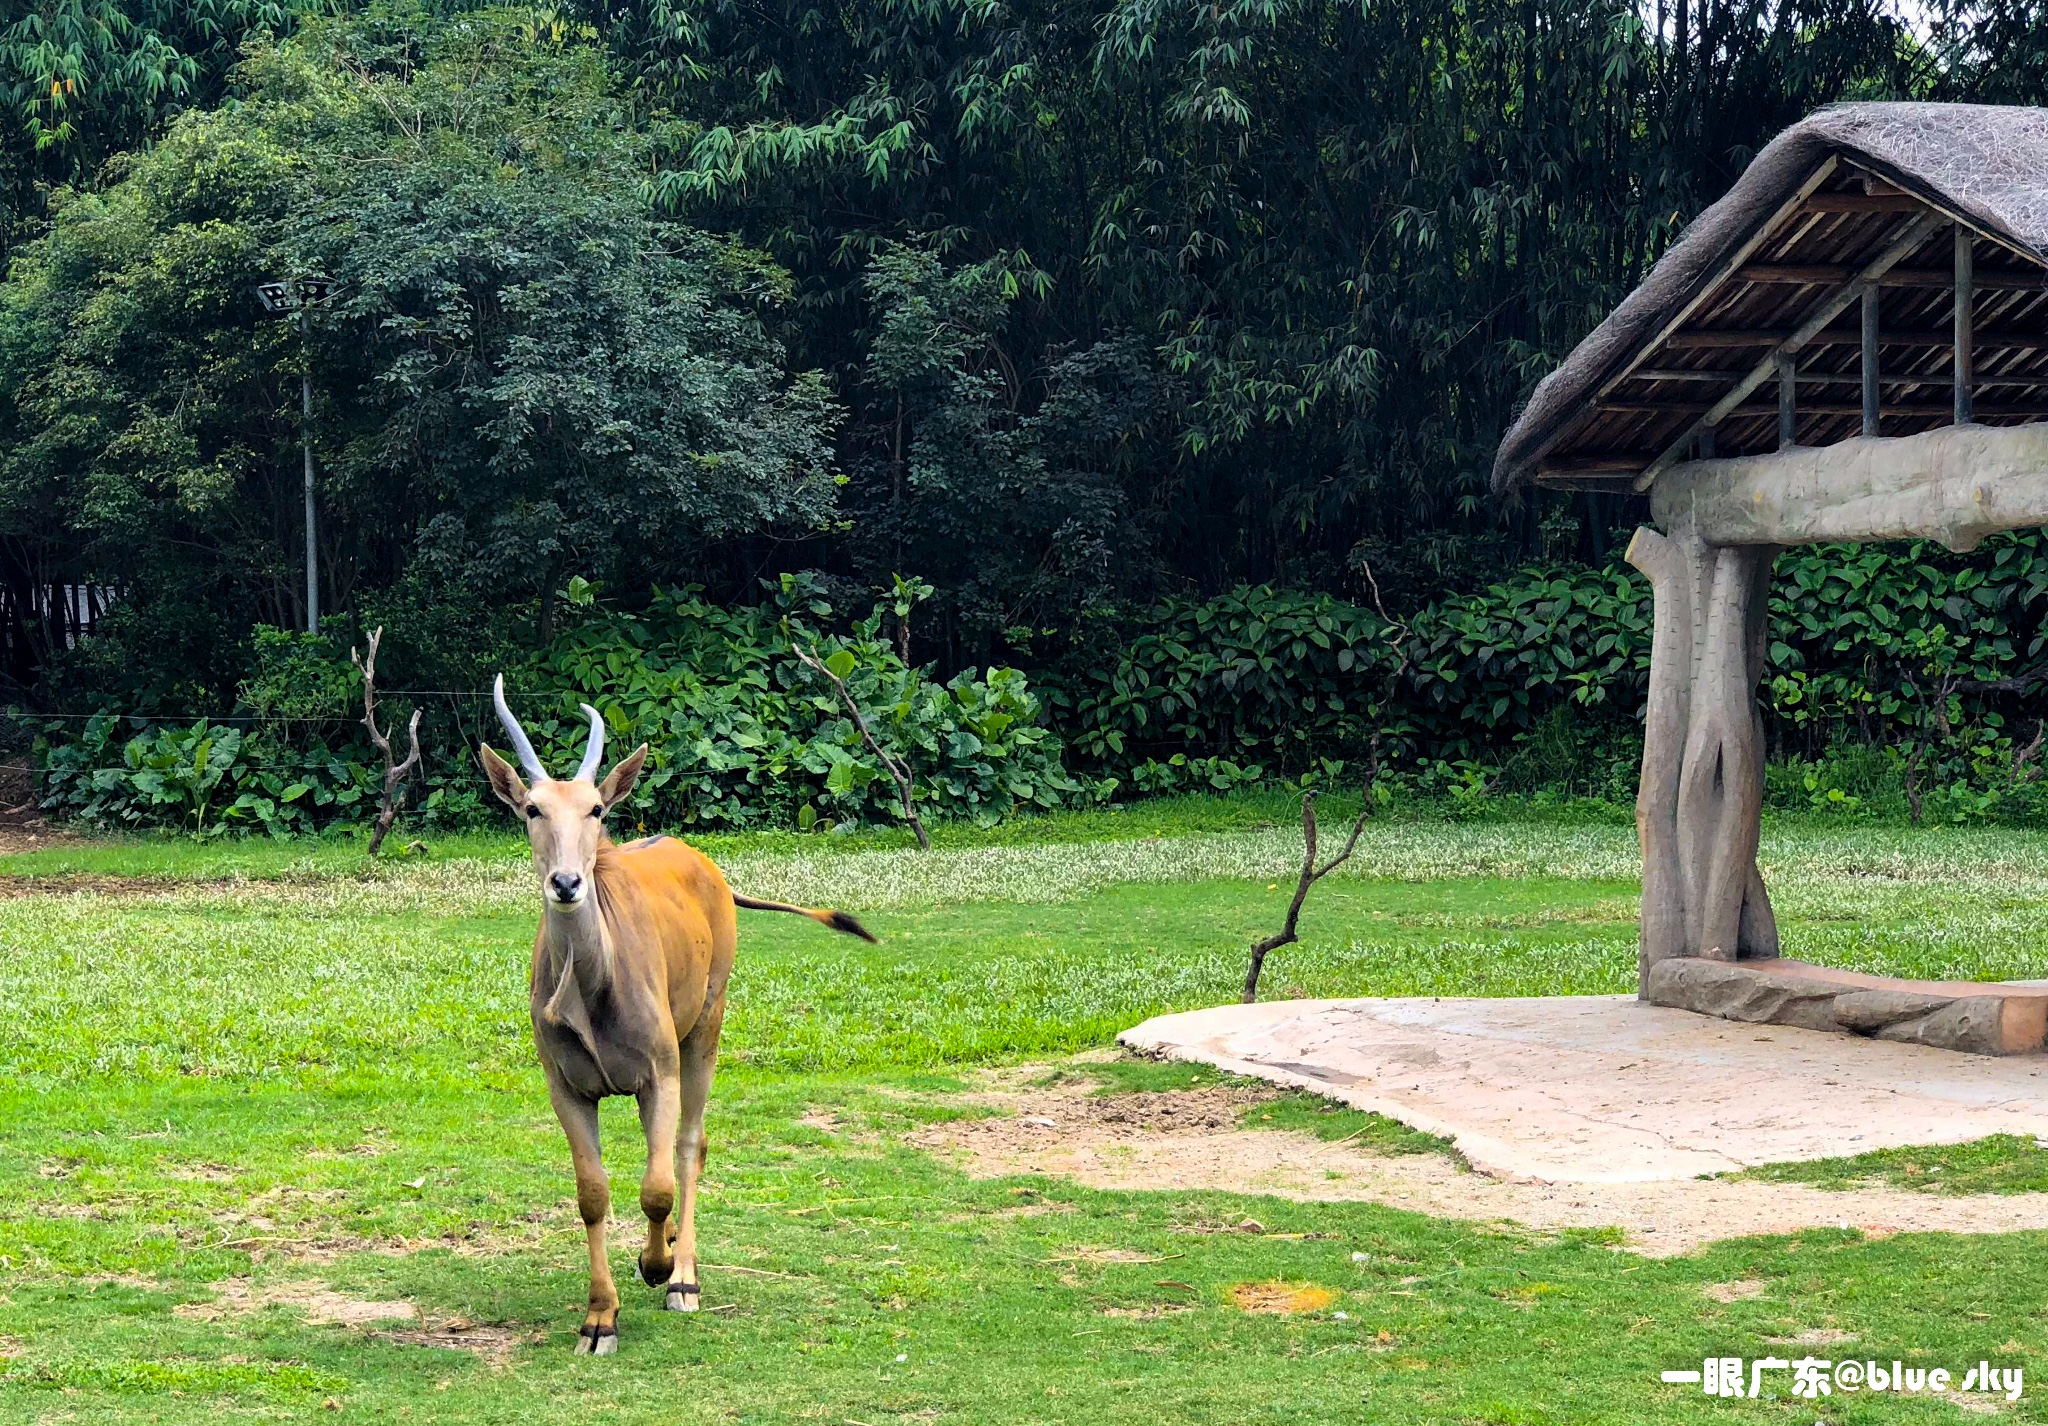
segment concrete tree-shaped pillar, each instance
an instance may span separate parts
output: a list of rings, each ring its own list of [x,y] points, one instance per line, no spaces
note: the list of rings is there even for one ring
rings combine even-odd
[[[1642,979],[1658,961],[1678,956],[1725,960],[1776,957],[1780,951],[1774,916],[1756,862],[1762,804],[1764,759],[1761,713],[1754,699],[1766,648],[1768,590],[1776,548],[1762,545],[1713,546],[1682,524],[1669,537],[1645,526],[1636,532],[1626,558],[1649,579],[1653,594],[1653,643],[1637,821],[1644,862],[1640,962]]]

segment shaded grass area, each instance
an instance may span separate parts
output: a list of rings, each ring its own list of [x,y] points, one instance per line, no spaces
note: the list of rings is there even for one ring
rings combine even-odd
[[[1953,1195],[2048,1192],[2048,1145],[2027,1136],[1997,1135],[1954,1145],[1909,1147],[1874,1151],[1856,1156],[1761,1166],[1736,1176],[1776,1182],[1803,1183],[1826,1189],[1851,1189],[1874,1185]]]
[[[73,835],[59,830],[41,847],[0,853],[0,878],[145,877],[179,881],[346,879],[402,873],[406,867],[525,858],[525,837],[508,821],[462,831],[419,829],[402,820],[380,859],[365,855],[366,828],[340,827],[318,836],[281,840],[242,835],[202,842],[167,833]],[[989,828],[959,821],[927,824],[935,848],[949,850],[1040,847],[1299,829],[1300,795],[1282,790],[1250,790],[1227,795],[1162,797],[1097,808],[1015,815]],[[1474,803],[1396,802],[1375,812],[1374,827],[1498,830],[1526,839],[1535,828],[1599,833],[1625,847],[1633,844],[1633,808],[1591,799],[1501,796]],[[1776,844],[1834,843],[1882,852],[1895,847],[1994,847],[2039,867],[2048,867],[2048,830],[1912,825],[1767,808],[1764,819],[1767,864]],[[914,849],[916,840],[906,828],[873,827],[837,833],[671,829],[721,861],[735,857],[825,858]],[[1322,795],[1321,820],[1334,826],[1357,815],[1358,794],[1331,789]],[[620,840],[655,829],[619,827]]]
[[[406,904],[381,912],[377,893],[355,891],[332,904],[302,905],[247,896],[153,900],[95,896],[0,899],[0,1070],[15,1075],[349,1073],[371,1070],[411,1079],[492,1075],[526,1063],[524,987],[531,912],[435,915]],[[806,1072],[939,1066],[1079,1051],[1153,1014],[1234,1000],[1248,942],[1279,922],[1288,889],[1278,884],[1218,880],[1114,886],[1060,905],[1001,901],[900,907],[866,916],[884,942],[873,949],[788,917],[749,916],[727,1035],[728,1062]],[[1634,886],[1621,880],[1479,877],[1415,883],[1333,879],[1320,886],[1303,919],[1303,942],[1276,955],[1267,972],[1271,995],[1530,995],[1626,992],[1633,984]],[[1779,900],[1788,952],[1828,964],[1926,979],[2039,976],[2048,939],[2048,898],[2030,892],[1957,894],[1941,882],[1831,884],[1815,878],[1788,884]]]
[[[524,979],[531,915],[428,879],[304,896],[290,887],[173,896],[39,895],[0,901],[0,1422],[269,1419],[471,1422],[983,1422],[1530,1423],[1817,1419],[1808,1402],[1718,1403],[1657,1374],[1816,1331],[1855,1334],[1857,1354],[1954,1368],[1980,1359],[2048,1370],[2041,1235],[1865,1240],[1850,1231],[1723,1243],[1695,1257],[1649,1262],[1612,1250],[1612,1233],[1538,1234],[1375,1207],[1172,1190],[1110,1193],[1040,1177],[975,1181],[901,1140],[916,1125],[959,1115],[966,1067],[1093,1049],[1143,1015],[1233,998],[1247,940],[1278,922],[1288,888],[1243,876],[1111,885],[1054,900],[1017,899],[1092,854],[1048,844],[997,900],[960,900],[897,887],[872,919],[886,944],[869,949],[782,917],[746,921],[725,1065],[714,1096],[703,1231],[708,1313],[674,1316],[629,1278],[640,1153],[631,1104],[604,1108],[624,1309],[618,1358],[571,1356],[585,1282],[571,1173],[526,1040]],[[1599,840],[1575,874],[1326,881],[1269,974],[1275,991],[1320,994],[1546,993],[1626,989],[1634,960],[1634,885],[1604,867]],[[1783,884],[1787,941],[1811,955],[2002,968],[2032,956],[2043,917],[2027,841],[1972,841],[1948,863],[1883,840],[1821,843]],[[1383,843],[1418,868],[1555,862],[1550,832],[1421,830]],[[1245,1124],[1414,1153],[1434,1144],[1375,1118],[1289,1094],[1247,1109]],[[814,889],[853,889],[895,865],[887,849],[783,866],[756,849],[756,869]],[[1200,1066],[1094,1061],[1071,1068],[1114,1092],[1160,1092],[1218,1080]],[[316,1325],[301,1300],[314,1287],[352,1299],[414,1304],[420,1321]],[[1904,1399],[1826,1403],[1826,1421],[1953,1421],[1952,1404]],[[495,1355],[420,1344],[452,1321],[493,1336]],[[1839,868],[1879,866],[1949,868],[1895,878]],[[1241,1304],[1283,1300],[1310,1310],[1254,1313]],[[2031,1397],[2005,1419],[2040,1419]]]

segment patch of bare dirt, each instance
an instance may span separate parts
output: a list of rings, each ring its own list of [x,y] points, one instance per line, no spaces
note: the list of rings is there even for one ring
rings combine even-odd
[[[139,897],[154,896],[191,888],[200,883],[165,877],[62,874],[58,875],[18,875],[0,876],[0,899],[17,899],[34,896],[87,895],[98,897]],[[16,851],[33,850],[50,842],[12,847],[7,845],[4,830],[0,828],[0,854]]]
[[[337,1292],[318,1280],[288,1280],[257,1286],[239,1277],[210,1285],[216,1296],[211,1302],[181,1304],[173,1309],[173,1315],[201,1321],[212,1321],[252,1313],[269,1306],[282,1306],[297,1310],[310,1325],[339,1325],[356,1327],[399,1319],[418,1321],[422,1317],[417,1306],[408,1300],[365,1300]]]
[[[164,1292],[173,1290],[157,1279],[145,1276],[128,1274],[102,1274],[85,1277],[79,1280],[89,1286],[112,1285],[126,1287],[134,1290]]]
[[[1874,1238],[1901,1232],[1990,1233],[2048,1229],[2048,1193],[1940,1197],[1878,1186],[1835,1192],[1802,1185],[1714,1179],[1605,1184],[1511,1183],[1474,1173],[1441,1153],[1390,1156],[1292,1131],[1242,1128],[1239,1113],[1272,1091],[1234,1086],[1102,1097],[1080,1079],[1038,1088],[1047,1066],[1027,1066],[985,1074],[957,1102],[994,1111],[993,1116],[924,1126],[906,1136],[909,1143],[949,1156],[976,1178],[1044,1174],[1112,1190],[1213,1190],[1312,1201],[1370,1201],[1435,1217],[1505,1224],[1542,1231],[1620,1228],[1627,1249],[1655,1258],[1683,1254],[1711,1241],[1816,1228],[1851,1228]]]
[[[252,1313],[271,1305],[297,1310],[309,1325],[331,1325],[363,1330],[376,1339],[401,1345],[468,1351],[501,1369],[519,1346],[544,1340],[546,1333],[504,1324],[477,1323],[463,1317],[427,1318],[411,1300],[381,1300],[354,1298],[313,1279],[280,1281],[257,1286],[240,1277],[211,1285],[215,1298],[210,1302],[182,1304],[172,1309],[175,1316],[211,1322]],[[381,1326],[394,1321],[415,1324],[398,1329]]]
[[[1754,1279],[1744,1279],[1727,1282],[1704,1285],[1701,1290],[1704,1295],[1717,1302],[1728,1303],[1757,1298],[1764,1294],[1766,1286],[1762,1281]]]
[[[199,1162],[182,1164],[166,1167],[162,1171],[164,1177],[177,1181],[191,1182],[230,1183],[238,1177],[241,1171],[231,1166],[214,1163]]]
[[[1766,1337],[1761,1340],[1773,1345],[1812,1347],[1830,1347],[1858,1341],[1858,1334],[1834,1328],[1815,1328],[1804,1330],[1791,1336],[1779,1337]]]
[[[1169,1257],[1126,1249],[1095,1245],[1078,1245],[1044,1261],[1055,1264],[1079,1262],[1094,1263],[1145,1264],[1167,1261]],[[1172,1257],[1183,1256],[1174,1253]]]
[[[519,1346],[545,1342],[546,1331],[523,1329],[503,1324],[477,1324],[462,1318],[451,1318],[419,1329],[375,1332],[374,1337],[394,1344],[471,1352],[483,1359],[494,1368],[503,1369]]]

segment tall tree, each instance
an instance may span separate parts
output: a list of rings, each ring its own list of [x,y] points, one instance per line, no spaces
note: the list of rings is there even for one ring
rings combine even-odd
[[[445,610],[473,648],[515,610],[539,611],[572,571],[630,588],[690,578],[706,542],[741,531],[817,525],[832,511],[831,400],[817,376],[789,376],[764,320],[786,293],[786,278],[756,253],[654,217],[637,194],[644,151],[600,49],[506,12],[436,20],[417,14],[315,24],[296,40],[258,46],[243,69],[244,103],[182,118],[102,192],[67,200],[0,289],[0,527],[39,533],[41,554],[68,553],[63,579],[116,588],[119,609],[78,677],[95,688],[164,701],[208,699],[233,688],[237,639],[253,625],[297,622],[297,371],[313,362],[325,602],[342,610],[377,605],[398,649]],[[252,289],[259,280],[304,273],[329,276],[338,294],[303,347],[295,328],[263,321]]]

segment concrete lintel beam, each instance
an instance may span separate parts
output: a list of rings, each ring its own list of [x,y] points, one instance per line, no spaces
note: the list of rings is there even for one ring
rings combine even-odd
[[[2013,427],[1951,426],[1900,438],[1858,438],[1823,447],[1794,447],[1764,455],[1682,462],[1660,473],[1651,491],[1653,519],[1668,531],[1687,521],[1710,546],[1779,545],[1933,538],[1959,553],[1973,549],[1992,532],[2048,525],[2048,422]]]

